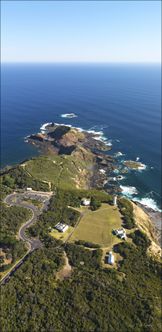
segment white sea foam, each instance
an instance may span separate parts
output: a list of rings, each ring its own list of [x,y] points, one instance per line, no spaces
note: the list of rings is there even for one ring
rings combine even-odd
[[[31,136],[29,135],[28,135],[24,137],[24,140],[25,142],[29,140],[27,139]]]
[[[107,139],[104,135],[103,131],[102,130],[98,131],[93,129],[88,129],[90,130],[84,130],[87,132],[91,134],[94,134],[94,137],[92,137],[96,140],[97,140],[101,141],[105,143],[105,145],[109,146],[113,146],[112,145],[111,141]]]
[[[53,124],[52,123],[52,122],[48,123],[45,123],[40,127],[41,133],[45,133],[46,131],[46,127]]]
[[[140,171],[144,170],[148,167],[146,165],[141,163],[137,170]]]
[[[123,153],[119,151],[120,152],[115,153],[114,156],[116,157],[120,157],[124,155]]]
[[[137,156],[136,161],[139,161],[140,157],[138,157]]]
[[[119,174],[119,170],[118,169],[114,169],[113,172],[113,173],[118,174]]]
[[[118,175],[117,178],[118,181],[120,181],[124,179],[125,179],[125,177],[121,175]]]
[[[120,190],[121,188],[122,192],[123,195],[129,197],[127,198],[132,198],[132,196],[138,194],[138,192],[136,188],[132,186],[124,186],[120,185]]]
[[[154,200],[151,198],[140,198],[142,199],[138,198],[134,198],[133,200],[137,202],[138,202],[146,207],[150,208],[155,211],[157,212],[161,212],[161,211],[157,205],[155,201],[156,200]]]
[[[101,174],[105,174],[106,172],[104,169],[100,169],[99,171]]]
[[[54,122],[54,125],[59,126],[63,126],[72,128],[72,125],[71,124],[57,123]]]
[[[72,119],[70,118],[75,118],[78,116],[74,113],[68,113],[64,114],[61,114],[61,117],[64,118],[69,118]]]
[[[109,141],[104,144],[107,146],[112,146],[112,143]]]

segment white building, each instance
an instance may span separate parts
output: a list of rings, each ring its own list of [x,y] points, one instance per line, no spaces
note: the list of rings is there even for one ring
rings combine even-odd
[[[26,190],[28,191],[32,191],[32,188],[31,187],[27,187]]]
[[[115,262],[113,253],[110,251],[108,257],[108,264],[113,265],[114,263]]]
[[[69,226],[60,222],[61,223],[59,223],[55,225],[55,229],[57,229],[59,231],[64,233],[64,232],[68,230]]]
[[[105,174],[106,172],[104,169],[100,169],[99,171],[101,174]]]
[[[117,196],[114,196],[113,201],[113,205],[116,206],[117,206]]]
[[[125,240],[126,238],[126,232],[123,228],[121,229],[114,230],[115,235],[119,237],[120,237],[120,238]]]
[[[81,202],[83,204],[81,205],[88,206],[89,206],[91,202],[91,200],[86,198],[83,198]]]

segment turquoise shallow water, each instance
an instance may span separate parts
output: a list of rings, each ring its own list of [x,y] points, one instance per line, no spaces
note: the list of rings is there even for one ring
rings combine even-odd
[[[128,196],[147,200],[147,203],[160,206],[160,195],[161,191],[160,176],[161,154],[160,137],[160,66],[156,65],[62,65],[2,65],[1,79],[2,83],[2,95],[1,138],[2,166],[19,162],[34,155],[39,152],[24,142],[25,136],[38,131],[42,124],[51,121],[69,124],[86,129],[91,129],[103,132],[103,135],[113,143],[113,153],[120,151],[124,154],[120,159],[135,159],[139,157],[141,162],[147,166],[145,171],[137,172],[131,172],[120,182],[124,193]],[[60,114],[72,113],[76,113],[77,117],[72,119],[62,118]]]

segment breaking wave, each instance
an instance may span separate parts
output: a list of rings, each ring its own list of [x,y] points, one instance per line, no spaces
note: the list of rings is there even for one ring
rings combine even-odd
[[[133,200],[137,202],[138,202],[144,206],[153,210],[157,212],[161,212],[161,211],[157,205],[154,199],[150,198],[140,198],[142,199],[138,198],[134,198]]]
[[[126,186],[120,185],[120,189],[121,189],[123,195],[131,199],[134,195],[138,194],[138,192],[136,188],[132,186]]]
[[[52,122],[48,123],[45,123],[40,127],[41,133],[45,133],[46,131],[46,127],[52,124]]]
[[[119,175],[115,178],[119,181],[120,181],[125,179],[125,176]]]
[[[70,118],[68,119],[79,117],[74,113],[67,113],[65,114],[61,114],[61,117],[64,118]]]
[[[147,165],[141,163],[137,170],[138,171],[146,170],[147,166]]]
[[[120,152],[116,152],[114,155],[114,157],[120,157],[124,155],[123,153],[119,151]]]

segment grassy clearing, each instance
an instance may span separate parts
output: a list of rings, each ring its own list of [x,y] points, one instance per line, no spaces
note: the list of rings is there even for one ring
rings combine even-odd
[[[115,244],[122,241],[112,234],[112,229],[121,227],[122,219],[121,221],[121,216],[117,208],[115,208],[107,204],[102,204],[101,208],[96,211],[92,211],[87,208],[81,208],[77,210],[84,213],[84,214],[78,226],[75,230],[70,239],[70,243],[78,240],[82,240],[93,243],[101,245],[101,247],[111,248]]]
[[[58,240],[65,241],[66,241],[70,234],[73,232],[74,228],[71,226],[70,225],[67,231],[65,231],[65,233],[60,232],[55,229],[53,229],[50,233],[51,236]]]
[[[44,181],[50,182],[54,185],[58,187],[67,188],[85,188],[85,182],[87,171],[86,172],[87,167],[86,163],[82,161],[71,156],[52,156],[41,156],[33,159],[26,162],[24,167],[28,174],[39,180]]]

